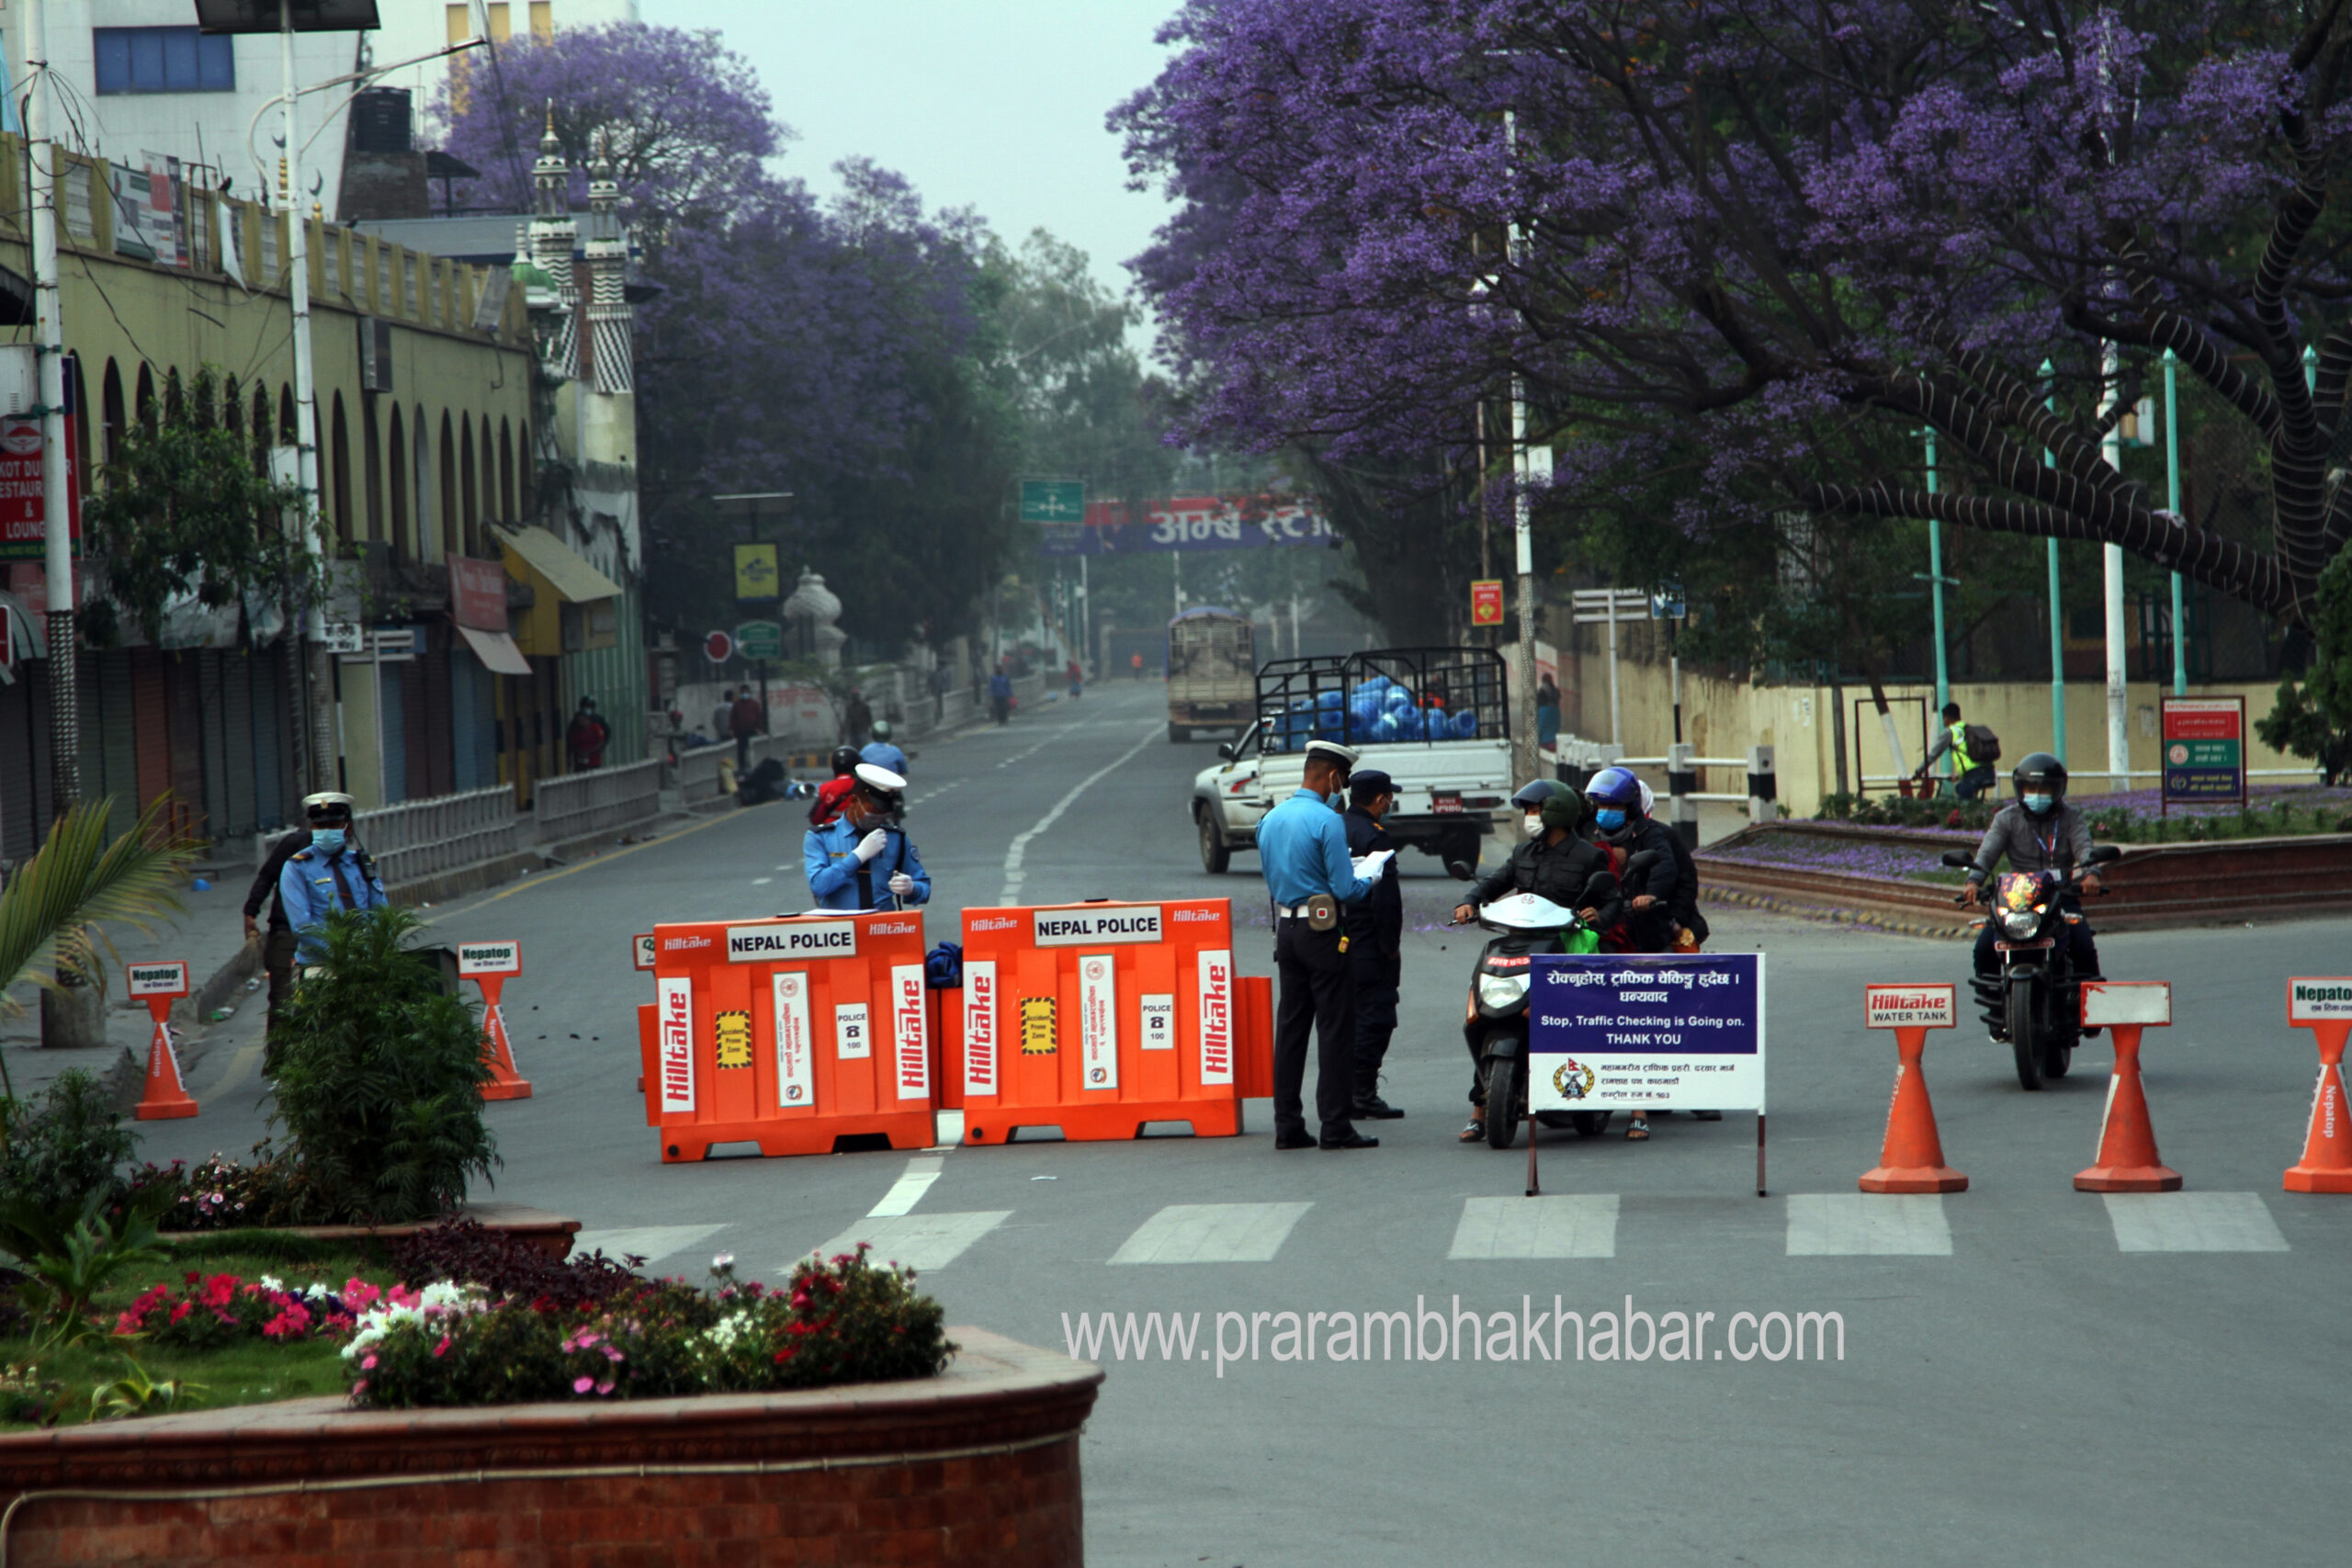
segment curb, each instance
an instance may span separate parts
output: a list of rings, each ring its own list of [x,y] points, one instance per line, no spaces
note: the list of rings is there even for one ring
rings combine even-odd
[[[1804,903],[1780,897],[1720,887],[1702,890],[1702,903],[1726,905],[1883,932],[1945,942],[1973,940],[1971,929],[1896,919],[1866,909]]]

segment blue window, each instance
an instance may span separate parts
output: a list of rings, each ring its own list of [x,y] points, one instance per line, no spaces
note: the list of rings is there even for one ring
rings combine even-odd
[[[94,28],[96,92],[101,95],[198,92],[232,92],[235,88],[232,38],[228,35],[206,35],[194,27],[158,27]]]

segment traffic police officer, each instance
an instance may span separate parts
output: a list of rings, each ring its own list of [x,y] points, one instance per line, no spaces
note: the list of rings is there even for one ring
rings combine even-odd
[[[805,834],[804,868],[811,895],[822,909],[863,912],[890,906],[916,907],[929,900],[932,884],[909,838],[892,818],[900,807],[906,782],[902,776],[869,763],[860,763],[853,773],[856,784],[843,800],[841,817]]]
[[[1396,1023],[1401,976],[1402,897],[1397,866],[1393,858],[1380,868],[1371,896],[1347,907],[1344,921],[1348,936],[1357,1018],[1353,1116],[1357,1119],[1385,1120],[1403,1117],[1404,1111],[1386,1103],[1378,1091],[1380,1071]],[[1358,862],[1377,850],[1394,856],[1396,846],[1381,823],[1396,800],[1393,780],[1382,770],[1367,770],[1351,774],[1350,807],[1342,818],[1348,852]]]
[[[305,803],[311,826],[308,845],[290,853],[280,874],[278,897],[285,917],[298,942],[298,957],[301,964],[317,964],[324,953],[322,922],[334,910],[365,910],[385,908],[389,900],[370,860],[351,841],[352,799],[348,795],[329,793],[307,797]]]
[[[1369,897],[1389,856],[1377,850],[1360,872],[1350,861],[1346,829],[1333,803],[1346,788],[1357,753],[1335,743],[1317,739],[1307,746],[1302,786],[1263,818],[1256,833],[1262,871],[1272,897],[1279,987],[1273,1065],[1276,1148],[1286,1150],[1317,1145],[1328,1150],[1377,1147],[1378,1140],[1357,1133],[1351,1119],[1355,1082],[1356,1007],[1348,936],[1340,906]],[[1317,1110],[1320,1134],[1308,1134],[1304,1120],[1302,1092],[1310,1029],[1317,1042]]]

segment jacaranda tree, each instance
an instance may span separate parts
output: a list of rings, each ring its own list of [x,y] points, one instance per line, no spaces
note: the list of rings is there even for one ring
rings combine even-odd
[[[1472,411],[1518,382],[1558,461],[1555,495],[1657,497],[1662,475],[1678,480],[1658,510],[1692,532],[1764,526],[1793,505],[1859,519],[1928,519],[2019,536],[2106,542],[2301,624],[2320,573],[2352,532],[2352,496],[2333,479],[2352,447],[2346,225],[2334,205],[2352,139],[2345,1],[1808,0],[1192,0],[1165,32],[1178,51],[1157,82],[1115,115],[1138,177],[1161,182],[1182,206],[1136,269],[1204,390],[1200,429],[1260,442],[1316,441],[1335,451],[1469,454]],[[2267,540],[2172,514],[2102,460],[2101,441],[2168,352],[2257,436],[2272,512]],[[1933,496],[1915,479],[1919,428],[1937,431],[1948,480]]]

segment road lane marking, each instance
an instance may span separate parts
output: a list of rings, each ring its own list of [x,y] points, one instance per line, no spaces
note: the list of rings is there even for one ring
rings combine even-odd
[[[617,1260],[627,1255],[640,1256],[650,1264],[685,1250],[726,1227],[725,1223],[696,1224],[654,1225],[582,1231],[574,1235],[571,1257],[583,1257],[601,1248],[608,1258]]]
[[[898,1217],[909,1214],[940,1175],[943,1162],[940,1158],[916,1157],[909,1161],[905,1172],[868,1213],[868,1218]]]
[[[1792,1195],[1787,1199],[1786,1255],[1792,1256],[1951,1255],[1952,1244],[1940,1194],[1892,1195],[1849,1193]]]
[[[1296,1223],[1313,1206],[1308,1202],[1181,1204],[1163,1207],[1128,1237],[1108,1261],[1114,1265],[1272,1261]]]
[[[1011,1215],[1009,1211],[952,1213],[924,1213],[870,1220],[826,1243],[817,1253],[823,1258],[852,1251],[862,1241],[871,1244],[871,1258],[880,1263],[899,1262],[922,1272],[944,1267]],[[778,1272],[788,1274],[793,1264],[787,1264]]]
[[[203,1098],[209,1100],[227,1093],[242,1085],[260,1063],[266,1052],[266,1023],[265,1037],[252,1042],[239,1048],[231,1057],[219,1078],[204,1091]]]
[[[1017,904],[1025,874],[1022,866],[1029,842],[1054,824],[1087,789],[1129,761],[1161,735],[1163,727],[1156,723],[1133,748],[1071,787],[1041,819],[1012,840],[1003,865],[1004,883],[997,901],[999,908]]]
[[[1569,1194],[1535,1197],[1476,1197],[1465,1201],[1448,1257],[1452,1258],[1613,1258],[1621,1197],[1615,1194]]]
[[[774,879],[770,876],[762,876],[752,879],[751,885],[756,886],[769,885]]]
[[[471,912],[516,894],[530,891],[549,882],[587,870],[598,868],[641,851],[676,842],[680,839],[721,825],[751,819],[739,811],[676,829],[659,837],[626,846],[585,861],[525,878],[476,902],[438,910],[421,923],[431,925],[447,917]]]
[[[2284,1252],[2290,1249],[2259,1194],[2249,1191],[2102,1194],[2120,1252],[2131,1253],[2163,1252]]]
[[[1075,733],[1083,725],[1072,723],[1044,738],[1025,750],[1000,761],[994,767],[1001,770],[1025,760],[1048,746]]]

